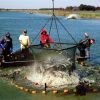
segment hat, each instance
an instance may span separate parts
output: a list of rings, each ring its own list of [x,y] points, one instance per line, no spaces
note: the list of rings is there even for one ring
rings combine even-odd
[[[84,34],[87,38],[89,36],[88,33],[84,33]]]
[[[23,32],[26,33],[27,33],[27,30],[25,28]]]
[[[47,32],[44,28],[40,30],[42,31],[39,33]]]
[[[5,37],[9,37],[10,35],[10,33],[8,31],[5,35],[7,36]]]

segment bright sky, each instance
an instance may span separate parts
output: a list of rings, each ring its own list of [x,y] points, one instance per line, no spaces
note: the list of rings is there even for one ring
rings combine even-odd
[[[31,9],[46,8],[51,8],[52,6],[52,0],[0,0],[0,8],[9,8],[7,9],[11,8],[12,10],[12,8],[17,9],[15,8],[20,9]],[[55,8],[59,7],[63,7],[64,8],[68,6],[79,6],[81,4],[85,4],[89,5],[98,6],[100,7],[100,0],[55,0]]]

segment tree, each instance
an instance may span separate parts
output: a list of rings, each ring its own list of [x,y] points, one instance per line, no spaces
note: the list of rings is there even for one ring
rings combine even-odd
[[[91,11],[95,11],[96,9],[94,6],[81,4],[79,7],[80,8],[78,9],[83,11],[84,10]]]

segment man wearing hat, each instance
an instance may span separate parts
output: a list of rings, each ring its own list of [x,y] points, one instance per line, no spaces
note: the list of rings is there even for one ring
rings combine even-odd
[[[13,46],[12,41],[12,39],[9,32],[8,31],[5,35],[5,37],[4,35],[0,42],[1,48],[2,46],[3,52],[2,51],[4,57],[5,59],[7,55],[8,56],[11,52],[12,53]]]
[[[29,47],[30,45],[30,40],[28,35],[27,37],[27,30],[25,28],[23,32],[19,37],[19,40],[21,48],[21,50]]]
[[[83,53],[85,53],[84,56],[85,57],[89,58],[90,56],[90,47],[93,43],[94,45],[95,40],[94,39],[90,39],[89,35],[87,34],[89,33],[84,33],[85,39],[81,40],[80,43],[81,47],[85,46],[83,47],[85,48],[83,48],[85,52]]]

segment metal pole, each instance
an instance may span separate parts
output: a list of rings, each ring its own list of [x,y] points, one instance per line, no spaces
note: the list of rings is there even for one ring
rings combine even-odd
[[[46,91],[47,85],[45,82],[45,86],[44,90]]]
[[[52,0],[53,8],[53,16],[54,14],[54,0]]]

